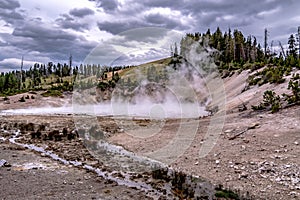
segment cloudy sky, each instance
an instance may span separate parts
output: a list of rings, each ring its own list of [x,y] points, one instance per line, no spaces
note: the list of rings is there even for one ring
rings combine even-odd
[[[245,35],[255,35],[261,43],[263,38],[264,28],[269,29],[269,42],[273,41],[276,46],[280,40],[285,45],[290,34],[297,32],[297,28],[300,24],[300,0],[294,0],[197,0],[75,0],[49,0],[45,1],[31,0],[0,0],[0,71],[6,71],[20,65],[20,60],[23,55],[25,67],[29,67],[34,62],[48,63],[49,61],[58,62],[68,62],[69,54],[73,55],[73,63],[78,64],[84,62],[102,62],[99,64],[108,64],[125,56],[133,62],[138,61],[143,61],[144,57],[167,56],[169,52],[162,48],[162,43],[166,47],[168,38],[177,38],[175,32],[185,33],[190,32],[205,32],[209,27],[213,32],[218,25],[225,32],[230,26],[232,30],[236,28],[242,30]]]

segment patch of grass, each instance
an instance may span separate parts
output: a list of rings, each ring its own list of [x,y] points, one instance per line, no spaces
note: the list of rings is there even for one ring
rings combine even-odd
[[[62,92],[59,90],[49,90],[41,94],[43,97],[61,97],[62,96]]]
[[[218,189],[215,194],[215,197],[220,198],[231,199],[238,200],[240,199],[238,195],[232,191],[231,190],[219,189]]]

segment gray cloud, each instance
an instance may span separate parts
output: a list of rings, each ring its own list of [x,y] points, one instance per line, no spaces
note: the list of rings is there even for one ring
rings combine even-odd
[[[170,55],[170,44],[174,44],[174,41],[178,40],[183,36],[176,32],[170,32],[169,30],[160,28],[142,28],[140,29],[133,29],[122,33],[108,40],[101,43],[89,54],[85,60],[85,63],[101,63],[107,65],[120,65],[139,64],[153,60],[164,58]]]
[[[0,8],[9,10],[13,10],[20,7],[20,3],[16,0],[0,0]]]
[[[98,7],[102,7],[104,10],[109,11],[113,11],[117,9],[118,5],[118,0],[88,0],[91,1],[96,2]]]
[[[185,32],[204,32],[209,28],[213,32],[218,25],[223,32],[229,28],[242,30],[245,36],[249,34],[256,36],[261,43],[264,29],[268,28],[270,35],[270,41],[274,38],[286,44],[289,35],[296,32],[300,17],[298,11],[300,1],[294,0],[255,0],[251,1],[245,0],[238,1],[234,0],[162,0],[126,0],[122,1],[114,0],[81,0],[94,2],[95,9],[91,8],[92,3],[87,1],[89,8],[81,8],[82,4],[71,2],[69,7],[64,4],[64,9],[58,5],[53,6],[49,0],[49,11],[46,3],[39,5],[33,1],[25,5],[21,4],[16,0],[0,0],[0,20],[4,22],[0,34],[0,44],[1,48],[0,61],[4,59],[6,64],[13,60],[7,58],[19,58],[23,55],[27,55],[28,60],[44,61],[51,60],[56,61],[67,60],[69,53],[73,54],[74,61],[82,61],[97,44],[97,42],[113,35],[120,34],[109,43],[105,45],[99,53],[102,60],[117,57],[120,53],[109,45],[121,44],[125,47],[131,48],[137,45],[150,44],[155,44],[167,35],[168,31],[152,29],[144,27],[154,27],[179,30]],[[151,52],[142,56],[123,56],[121,60],[127,60],[132,62],[157,53]]]
[[[152,26],[149,24],[147,24],[143,22],[137,21],[131,21],[127,20],[129,21],[117,21],[113,22],[109,21],[99,22],[97,24],[99,29],[105,31],[109,32],[113,34],[118,34],[125,31],[136,28],[142,28]]]
[[[33,52],[38,52],[39,55],[46,56],[54,60],[65,60],[67,56],[72,52],[74,59],[78,61],[83,60],[86,55],[96,46],[96,44],[88,41],[84,38],[53,27],[51,27],[41,24],[33,23],[29,23],[21,27],[15,28],[12,35],[0,35],[5,38],[8,43],[15,48],[21,49],[29,54]]]
[[[112,62],[112,65],[128,65],[128,63],[132,64],[133,65],[139,65],[139,64],[148,62],[164,58],[169,54],[169,51],[165,49],[156,49],[152,48],[145,52],[139,54],[135,54],[131,53],[127,55],[123,55],[119,57]],[[134,53],[136,53],[135,51]]]
[[[0,0],[0,19],[1,19],[7,23],[12,24],[17,20],[23,20],[24,18],[20,13],[15,10],[20,7],[20,5],[18,1],[14,0]]]
[[[72,29],[77,31],[81,31],[88,30],[89,28],[89,24],[85,22],[80,22],[80,20],[76,20],[70,16],[66,14],[63,14],[61,18],[56,19],[57,24],[64,29]]]
[[[124,20],[120,21],[121,20],[113,21],[106,21],[98,22],[97,24],[99,29],[102,30],[109,32],[113,34],[118,34],[122,32],[127,31],[132,29],[150,27],[160,27],[169,29],[173,29],[186,30],[187,26],[183,25],[181,22],[174,19],[169,18],[158,13],[154,14],[145,15],[143,19]]]
[[[118,44],[116,43],[123,44],[127,42],[125,41],[134,41],[141,42],[150,43],[154,44],[159,41],[167,35],[169,31],[168,29],[153,27],[142,27],[144,28],[132,29],[125,32],[120,33],[119,35],[124,37],[122,42],[119,38],[115,43]]]
[[[242,0],[237,3],[235,0],[225,0],[215,1],[201,0],[197,1],[191,0],[186,0],[184,3],[180,0],[167,0],[163,1],[159,0],[129,1],[120,9],[116,9],[118,4],[113,1],[108,1],[115,6],[105,8],[105,2],[100,0],[96,1],[109,13],[113,10],[114,11],[112,15],[115,17],[108,21],[100,21],[98,25],[100,29],[105,30],[114,34],[118,33],[122,31],[143,26],[147,27],[151,26],[155,26],[173,29],[189,31],[199,31],[199,28],[208,29],[206,28],[219,26],[227,29],[230,25],[234,27],[247,26],[254,24],[256,20],[263,20],[266,16],[259,16],[259,13],[267,12],[276,8],[280,8],[285,4],[278,0],[256,0],[250,1],[246,0]],[[142,14],[149,11],[154,8],[168,8],[173,11],[178,11],[182,17],[190,17],[192,22],[188,26],[182,24],[180,18],[171,18],[156,12],[148,14]],[[120,22],[119,17],[116,16],[125,16],[125,20]],[[297,3],[293,0],[287,0],[287,3]],[[225,18],[232,15],[236,16],[232,18]],[[126,21],[126,17],[130,18]]]
[[[81,8],[79,9],[75,8],[69,11],[70,15],[72,15],[76,17],[80,17],[80,18],[84,17],[88,15],[94,15],[94,11],[88,8]]]
[[[150,14],[146,16],[145,17],[146,22],[147,22],[155,26],[159,26],[170,29],[178,29],[185,30],[187,27],[181,24],[181,22],[175,19],[172,19],[162,15],[158,13],[154,14]]]

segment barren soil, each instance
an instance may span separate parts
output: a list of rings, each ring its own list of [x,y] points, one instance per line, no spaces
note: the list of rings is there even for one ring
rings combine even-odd
[[[195,125],[199,126],[187,150],[183,151],[170,166],[186,173],[196,175],[208,180],[217,185],[222,184],[225,188],[229,188],[256,199],[300,199],[300,171],[299,167],[300,161],[299,157],[300,151],[300,121],[299,117],[300,107],[296,106],[286,108],[274,114],[267,111],[261,112],[251,112],[251,106],[261,101],[263,92],[267,89],[275,89],[277,93],[286,92],[287,82],[274,86],[267,84],[260,87],[254,87],[244,93],[240,92],[244,89],[248,71],[224,80],[227,98],[226,109],[226,119],[222,130],[218,136],[218,140],[208,155],[203,158],[199,158],[199,150],[206,141],[205,136],[210,126],[211,117],[181,120],[177,119],[166,119],[161,121],[141,119],[116,119],[108,117],[102,117],[97,120],[104,131],[107,140],[139,155],[146,155],[162,148],[173,141],[181,126],[187,125],[190,127]],[[148,193],[125,186],[119,186],[114,182],[108,182],[95,174],[79,168],[67,166],[42,155],[22,148],[18,148],[7,141],[0,140],[1,158],[6,160],[13,166],[9,167],[0,167],[1,198],[8,199],[36,199],[93,199],[145,199]],[[37,145],[47,145],[48,149],[56,153],[65,159],[78,160],[101,167],[101,160],[94,159],[85,148],[83,142],[79,140],[57,142],[38,140],[32,140],[29,132],[24,134],[23,143],[33,143]],[[6,124],[23,123],[48,124],[52,127],[60,130],[66,126],[70,129],[74,126],[72,116],[66,115],[40,116],[28,115],[2,115],[1,120],[2,129]],[[49,103],[53,106],[60,106],[71,100],[67,97],[62,99],[38,97],[25,103],[18,102],[20,95],[10,98],[10,104],[0,101],[1,110],[42,106]],[[39,167],[24,169],[27,163],[36,163]],[[248,109],[240,112],[239,107],[244,103]],[[2,130],[1,137],[7,138],[12,137]],[[145,130],[155,130],[150,135]]]

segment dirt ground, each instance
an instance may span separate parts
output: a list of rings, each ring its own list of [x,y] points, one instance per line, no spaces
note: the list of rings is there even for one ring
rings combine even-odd
[[[252,199],[300,199],[300,143],[300,106],[289,107],[272,114],[268,112],[253,112],[250,107],[261,101],[264,90],[275,88],[277,93],[286,92],[287,82],[274,86],[267,84],[259,88],[255,87],[243,93],[240,92],[245,86],[245,79],[249,76],[246,71],[225,80],[224,79],[227,98],[225,122],[217,136],[217,141],[212,146],[212,150],[203,158],[199,157],[200,148],[208,142],[207,133],[214,126],[210,124],[213,117],[208,117],[197,119],[166,119],[162,120],[130,119],[125,119],[106,117],[99,118],[98,122],[103,130],[107,140],[139,155],[146,156],[163,149],[168,145],[176,143],[176,137],[181,134],[182,127],[197,127],[195,133],[189,140],[190,144],[183,151],[179,144],[176,149],[179,153],[169,165],[173,168],[189,174],[200,176],[214,183],[252,197]],[[147,193],[126,186],[118,186],[113,182],[107,182],[94,174],[84,170],[64,165],[28,150],[20,149],[11,144],[0,140],[1,155],[0,159],[5,159],[13,166],[9,167],[0,167],[1,198],[8,199],[34,199],[38,198],[45,199],[121,199],[143,199],[147,198]],[[1,115],[1,126],[13,122],[39,124],[43,123],[50,124],[54,129],[70,128],[74,127],[72,115],[35,116],[31,115],[17,115]],[[76,159],[85,158],[83,162],[96,162],[84,147],[79,147],[84,143],[77,141],[71,141],[66,143],[47,143],[50,150],[67,159]],[[52,98],[44,99],[39,97],[31,99],[24,104],[18,102],[19,96],[10,97],[10,103],[0,101],[1,110],[39,106],[43,106],[49,103],[53,106],[60,106],[71,101],[67,98],[56,99]],[[41,140],[31,140],[27,138],[22,142],[46,145]],[[35,163],[39,166],[23,170],[26,163]],[[239,111],[239,106],[244,103],[248,110]],[[170,151],[164,153],[170,156]],[[3,132],[1,137],[6,137]],[[72,149],[67,149],[68,144]]]
[[[261,102],[264,91],[269,90],[274,90],[277,94],[288,93],[287,88],[288,81],[276,85],[266,84],[260,87],[256,86],[252,87],[244,92],[242,92],[246,85],[246,80],[252,72],[244,71],[242,73],[236,74],[223,80],[226,97],[226,118],[223,126],[212,149],[208,155],[200,159],[199,152],[201,148],[210,139],[206,135],[211,128],[214,128],[214,124],[210,124],[213,118],[211,117],[200,119],[178,120],[169,120],[160,127],[156,134],[145,137],[139,137],[144,130],[153,126],[151,123],[138,124],[133,128],[123,126],[125,132],[116,134],[109,138],[109,141],[124,146],[125,148],[142,155],[148,155],[174,142],[176,136],[187,123],[190,126],[199,127],[187,150],[183,151],[177,159],[171,163],[171,166],[177,169],[206,178],[216,184],[221,184],[228,188],[232,188],[241,191],[241,193],[249,193],[254,196],[254,199],[300,199],[300,170],[299,166],[300,162],[299,156],[300,150],[300,125],[300,107],[296,106],[290,107],[273,114],[267,111],[261,112],[255,112],[251,110],[251,105],[256,105]],[[241,110],[244,104],[248,110]]]
[[[124,199],[149,199],[139,191],[124,186],[120,186],[113,182],[106,181],[95,174],[88,171],[80,170],[71,166],[67,166],[56,162],[47,157],[43,157],[34,153],[33,152],[15,145],[1,142],[1,159],[5,159],[12,167],[0,167],[0,184],[1,190],[0,194],[1,198],[6,200],[13,199],[90,199],[120,199],[121,196]]]

